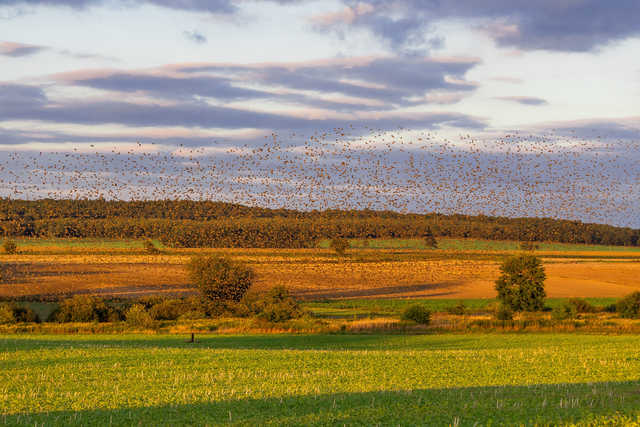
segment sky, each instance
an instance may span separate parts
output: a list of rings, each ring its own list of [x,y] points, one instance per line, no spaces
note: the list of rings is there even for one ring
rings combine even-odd
[[[640,227],[639,168],[640,112],[640,2],[587,0],[399,0],[395,1],[307,0],[0,0],[0,166],[1,196],[29,198],[52,196],[131,198],[158,197],[203,197],[257,204],[306,208],[348,207],[558,217]],[[199,185],[168,177],[191,173],[195,156],[198,170],[219,171],[202,177]],[[133,186],[135,172],[122,156],[133,158],[145,179]],[[337,172],[344,161],[350,167],[350,176]],[[98,158],[104,167],[88,168]],[[156,191],[163,176],[162,191]]]

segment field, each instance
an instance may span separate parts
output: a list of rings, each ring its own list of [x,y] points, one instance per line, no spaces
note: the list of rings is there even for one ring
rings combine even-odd
[[[640,336],[534,335],[430,335],[408,336],[362,335],[299,335],[199,336],[197,344],[185,344],[185,336],[6,336],[0,338],[0,422],[12,425],[173,425],[182,424],[279,425],[374,424],[395,425],[474,425],[537,424],[617,425],[640,421],[640,359],[637,353]]]
[[[0,285],[0,296],[26,296],[40,294],[89,293],[124,297],[152,294],[183,294],[192,292],[184,266],[191,256],[201,254],[221,254],[250,263],[258,275],[255,289],[259,291],[278,285],[285,285],[298,297],[307,300],[366,298],[429,298],[462,299],[495,298],[494,282],[499,274],[499,265],[506,256],[519,252],[516,243],[458,239],[442,239],[439,243],[440,249],[424,249],[419,240],[371,240],[365,249],[362,241],[354,241],[346,257],[339,257],[329,249],[163,249],[158,255],[146,254],[140,241],[84,240],[19,240],[20,253],[16,255],[0,255],[2,261],[12,264],[15,271],[14,277],[7,283]],[[544,260],[548,278],[546,285],[548,296],[554,298],[580,297],[603,298],[618,298],[640,288],[640,248],[586,246],[548,243],[535,252]]]

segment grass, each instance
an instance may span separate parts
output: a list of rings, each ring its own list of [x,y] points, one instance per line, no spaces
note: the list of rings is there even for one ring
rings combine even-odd
[[[496,299],[489,298],[477,299],[426,299],[422,298],[400,299],[387,299],[376,298],[372,299],[357,299],[314,301],[305,303],[302,305],[316,315],[322,317],[348,318],[356,316],[400,316],[409,305],[419,304],[423,305],[433,312],[442,312],[461,303],[471,311],[481,311],[496,303]],[[596,307],[605,307],[617,302],[618,298],[583,298]],[[550,298],[545,301],[545,305],[551,309],[561,305],[570,299],[567,298]]]
[[[0,336],[0,422],[11,425],[174,425],[183,424],[282,425],[373,424],[396,425],[432,425],[579,424],[626,424],[640,421],[640,358],[637,353],[640,337],[585,335],[430,335],[414,336],[352,335],[198,336],[196,344],[185,344],[186,336]]]
[[[19,248],[27,249],[56,247],[63,248],[80,248],[103,249],[144,249],[144,240],[101,239],[97,238],[20,238],[15,240]],[[165,247],[157,240],[153,240],[154,244],[159,248]]]
[[[144,240],[135,240],[84,238],[20,238],[15,240],[19,247],[26,249],[55,247],[62,248],[124,249],[143,249]],[[466,238],[438,238],[438,249],[460,251],[515,251],[520,250],[520,242],[514,241],[501,241]],[[351,248],[392,249],[431,249],[425,246],[423,239],[350,239]],[[549,242],[540,242],[539,251],[620,252],[640,252],[640,247],[574,244]],[[323,240],[318,243],[318,248],[329,249],[329,240]],[[152,240],[157,248],[166,248],[157,240]]]
[[[447,250],[466,250],[495,251],[516,251],[520,250],[520,242],[514,241],[504,241],[494,240],[450,238],[438,238],[438,249]],[[425,244],[423,239],[350,239],[351,248],[392,249],[430,249]],[[640,252],[640,247],[574,244],[549,242],[541,242],[539,245],[539,251],[574,251],[607,252],[611,251],[618,252]],[[329,240],[323,240],[317,246],[321,248],[329,248]]]

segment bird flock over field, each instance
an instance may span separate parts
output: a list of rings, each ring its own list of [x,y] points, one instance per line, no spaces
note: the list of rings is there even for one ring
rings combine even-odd
[[[640,146],[638,141],[589,138],[553,133],[527,135],[516,132],[499,136],[476,138],[468,134],[446,139],[432,132],[397,129],[392,131],[349,127],[305,135],[293,133],[267,135],[263,140],[242,145],[214,141],[207,147],[162,146],[145,143],[124,146],[80,145],[67,151],[6,151],[0,164],[0,196],[19,199],[56,198],[98,198],[128,200],[159,199],[215,200],[263,207],[301,209],[378,209],[420,213],[429,212],[479,214],[506,216],[542,216],[639,226],[640,208]]]

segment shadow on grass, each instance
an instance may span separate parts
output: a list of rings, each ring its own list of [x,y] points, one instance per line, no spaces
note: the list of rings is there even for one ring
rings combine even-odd
[[[171,405],[72,411],[58,411],[4,415],[0,419],[6,425],[201,425],[224,424],[261,425],[267,424],[286,425],[489,425],[528,425],[532,424],[553,425],[568,423],[595,425],[623,425],[640,420],[640,382],[623,382],[477,387],[321,394],[259,399],[244,399]]]

